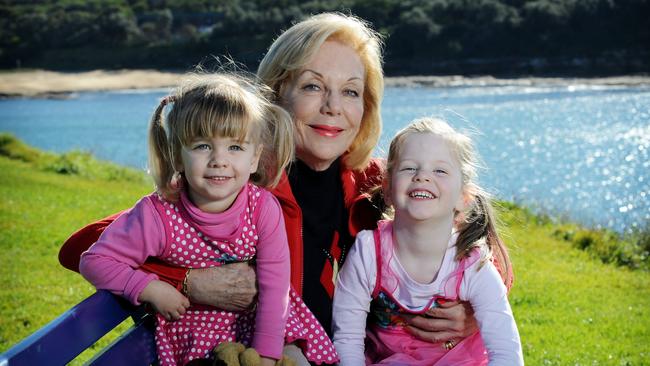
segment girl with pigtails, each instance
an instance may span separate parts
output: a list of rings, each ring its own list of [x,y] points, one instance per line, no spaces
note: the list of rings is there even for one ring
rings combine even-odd
[[[506,295],[512,282],[511,265],[504,245],[498,234],[489,197],[476,183],[477,158],[470,138],[437,118],[418,119],[399,132],[390,144],[386,173],[382,185],[383,198],[392,210],[392,219],[378,222],[378,229],[360,232],[339,275],[333,301],[333,319],[334,343],[341,359],[340,366],[371,365],[407,365],[411,366],[452,365],[524,365],[518,330]],[[445,302],[458,300],[470,302],[479,326],[479,331],[457,343],[453,340],[437,343],[426,342],[413,336],[406,328],[409,318],[425,315]]]
[[[183,365],[195,359],[206,358],[216,345],[230,341],[241,342],[254,348],[262,358],[262,365],[274,365],[282,356],[284,343],[298,342],[308,360],[319,362],[339,360],[325,331],[290,286],[289,252],[282,210],[277,200],[266,188],[274,187],[292,158],[294,149],[292,122],[287,112],[269,101],[272,93],[269,88],[242,76],[230,74],[193,75],[171,95],[163,99],[152,117],[149,135],[150,170],[156,185],[156,191],[140,200],[105,229],[97,242],[82,255],[79,269],[82,275],[99,289],[105,289],[124,297],[134,304],[149,303],[157,313],[156,342],[160,365]],[[191,303],[183,293],[157,276],[139,268],[151,256],[171,265],[190,269],[207,268],[238,262],[255,263],[259,291],[256,304],[249,311],[231,311],[210,306]]]

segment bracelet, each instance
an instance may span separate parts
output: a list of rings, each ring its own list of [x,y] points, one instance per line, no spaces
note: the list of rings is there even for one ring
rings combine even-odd
[[[189,275],[191,271],[191,267],[190,269],[188,269],[183,280],[181,290],[184,295],[189,298],[189,293],[187,284],[188,282]]]

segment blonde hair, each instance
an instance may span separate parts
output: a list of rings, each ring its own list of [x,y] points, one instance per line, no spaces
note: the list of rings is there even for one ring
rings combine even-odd
[[[391,142],[387,160],[387,173],[385,179],[390,179],[405,139],[410,135],[418,133],[428,133],[441,137],[446,143],[459,162],[461,174],[461,182],[464,192],[470,193],[473,199],[469,207],[463,212],[456,213],[455,224],[458,231],[456,260],[469,255],[474,248],[482,248],[487,257],[491,255],[505,283],[509,289],[513,279],[510,259],[506,248],[498,233],[496,225],[496,215],[493,208],[490,195],[477,185],[478,154],[470,137],[456,130],[443,120],[436,118],[421,118],[415,120],[406,127],[398,132]]]
[[[367,23],[356,17],[339,13],[323,13],[311,17],[294,25],[280,35],[272,44],[259,66],[257,74],[259,78],[274,90],[279,98],[283,89],[312,58],[325,41],[331,40],[340,42],[354,49],[360,58],[365,68],[364,112],[359,132],[343,158],[345,166],[352,169],[360,170],[366,167],[381,133],[381,123],[380,106],[384,89],[382,62],[382,36],[370,28]]]
[[[248,137],[262,149],[257,170],[251,177],[251,181],[263,187],[271,187],[277,184],[283,171],[292,159],[294,151],[293,126],[290,116],[285,110],[271,102],[273,92],[267,86],[247,75],[234,73],[224,74],[202,74],[194,73],[169,96],[162,99],[151,119],[149,134],[149,168],[159,193],[165,198],[173,201],[177,199],[181,188],[177,181],[177,170],[182,166],[181,149],[196,139],[216,136],[234,138],[244,141]],[[168,103],[171,107],[165,119],[164,110]]]

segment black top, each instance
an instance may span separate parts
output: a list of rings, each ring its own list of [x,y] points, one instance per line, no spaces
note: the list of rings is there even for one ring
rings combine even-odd
[[[338,245],[343,255],[336,259],[339,263],[339,268],[348,248],[353,244],[353,239],[348,230],[348,215],[344,202],[344,196],[340,171],[342,166],[338,158],[326,171],[314,171],[305,164],[298,160],[291,165],[288,170],[289,182],[293,193],[301,209],[303,217],[303,273],[303,300],[331,336],[332,300],[321,282],[321,275],[327,260],[332,263],[332,257],[330,251],[335,231],[339,236]]]

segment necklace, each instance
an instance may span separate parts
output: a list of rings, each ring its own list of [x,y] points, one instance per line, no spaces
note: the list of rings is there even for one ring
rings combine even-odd
[[[330,251],[324,248],[321,248],[327,259],[332,266],[332,282],[336,284],[336,280],[340,266],[342,266],[346,257],[348,247],[345,243],[341,243],[341,253],[338,260],[334,257]],[[338,239],[338,233],[335,233],[335,238]],[[339,244],[337,239],[337,243],[335,245]]]

